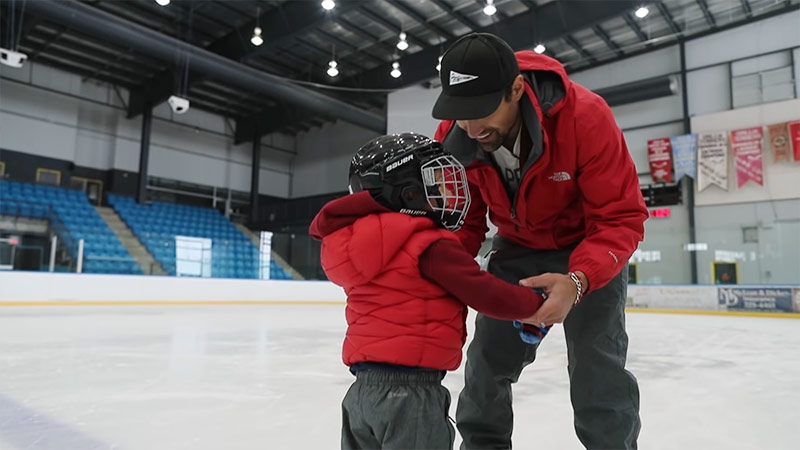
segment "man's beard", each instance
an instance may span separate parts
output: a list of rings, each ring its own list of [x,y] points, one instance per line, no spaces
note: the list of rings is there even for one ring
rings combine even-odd
[[[497,150],[502,146],[505,139],[506,135],[501,133],[496,129],[492,129],[492,135],[497,136],[492,141],[484,143],[478,142],[479,145],[483,151],[487,153],[491,153]]]

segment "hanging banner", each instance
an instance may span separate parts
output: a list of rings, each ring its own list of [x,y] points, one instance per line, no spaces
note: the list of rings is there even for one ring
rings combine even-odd
[[[674,136],[669,139],[672,147],[675,176],[675,180],[681,180],[683,176],[688,176],[693,179],[696,179],[697,155],[697,134],[686,134],[688,135]]]
[[[794,158],[795,161],[800,161],[800,121],[798,121],[789,123],[789,130],[791,147],[793,148]]]
[[[727,175],[728,167],[727,159],[728,149],[727,132],[710,132],[708,133],[698,133],[698,163],[697,175],[698,177],[698,191],[702,191],[711,185],[715,185],[726,191],[728,183]]]
[[[670,138],[661,138],[648,141],[648,158],[650,169],[650,173],[654,183],[670,183],[673,181],[672,172],[672,158],[670,142]]]
[[[734,163],[737,183],[737,187],[741,187],[748,182],[752,181],[759,185],[763,186],[763,160],[762,156],[763,152],[762,144],[763,136],[763,127],[753,127],[744,129],[735,130],[731,132],[731,147],[734,159]]]
[[[773,161],[775,163],[791,161],[791,152],[788,123],[784,122],[779,124],[769,125],[768,128],[770,145],[772,149]]]

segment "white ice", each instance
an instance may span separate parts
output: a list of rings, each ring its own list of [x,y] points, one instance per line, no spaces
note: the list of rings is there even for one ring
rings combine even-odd
[[[339,447],[340,401],[353,379],[341,362],[340,355],[344,327],[343,306],[110,306],[0,307],[0,449],[82,450],[95,448],[128,450],[335,449]],[[628,368],[640,379],[642,428],[641,449],[800,449],[800,321],[787,319],[643,314],[628,314],[628,328],[631,340]],[[541,346],[537,362],[525,371],[515,389],[515,449],[580,449],[572,426],[563,331],[556,326]],[[463,383],[463,368],[444,379],[455,400]]]

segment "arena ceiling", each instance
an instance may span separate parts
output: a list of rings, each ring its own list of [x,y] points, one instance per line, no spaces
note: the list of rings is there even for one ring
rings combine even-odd
[[[487,0],[336,0],[334,9],[324,10],[319,0],[171,0],[165,7],[153,0],[4,0],[0,2],[1,46],[25,52],[30,60],[126,88],[130,94],[126,100],[129,118],[141,114],[144,108],[164,102],[170,95],[179,94],[191,100],[193,107],[223,115],[236,122],[236,141],[241,142],[275,131],[295,133],[341,117],[338,110],[363,111],[368,120],[384,117],[387,91],[435,79],[437,59],[448,45],[461,36],[476,30],[502,35],[515,49],[532,49],[541,44],[545,53],[560,60],[572,73],[674,43],[678,41],[799,8],[800,0],[669,0],[659,1],[615,0],[494,0],[495,14],[486,15]],[[342,103],[309,108],[272,94],[200,69],[201,51],[213,53],[233,67],[247,66],[275,84],[295,89],[298,95],[322,95]],[[168,58],[141,45],[135,46],[86,26],[89,21],[73,23],[56,13],[56,6],[92,14],[92,21],[120,24],[132,32],[146,30],[188,45]],[[338,73],[334,78],[327,73],[330,61],[336,60]],[[253,44],[254,28],[260,27],[262,44]],[[407,49],[397,48],[401,32],[406,35]],[[400,77],[391,76],[394,62],[399,63]],[[644,18],[635,14],[642,5],[649,10]]]

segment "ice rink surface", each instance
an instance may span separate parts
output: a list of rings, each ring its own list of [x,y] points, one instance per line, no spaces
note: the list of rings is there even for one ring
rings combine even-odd
[[[335,449],[339,448],[340,402],[353,378],[340,361],[344,324],[343,306],[66,306],[0,307],[0,449],[121,449],[128,450]],[[628,329],[631,340],[628,368],[640,379],[642,428],[639,447],[643,449],[800,449],[800,321],[788,319],[629,313]],[[540,348],[537,362],[525,371],[515,389],[515,449],[580,449],[572,427],[563,330],[555,326]],[[444,379],[455,400],[463,383],[463,368]]]

